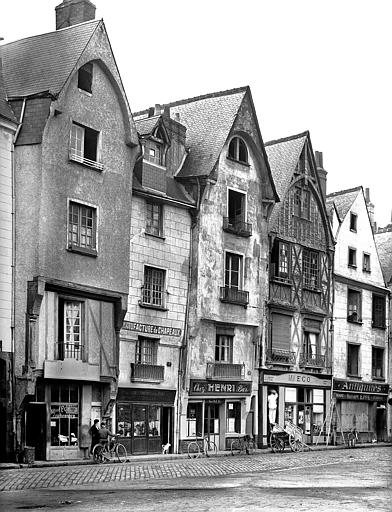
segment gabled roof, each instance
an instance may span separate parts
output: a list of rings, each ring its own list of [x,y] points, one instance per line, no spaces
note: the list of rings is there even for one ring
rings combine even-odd
[[[158,123],[160,118],[160,116],[155,116],[146,118],[139,119],[135,119],[135,123],[137,131],[138,132],[140,136],[148,135],[151,134],[154,129]]]
[[[55,96],[59,93],[73,70],[94,32],[102,21],[90,21],[52,32],[30,37],[6,44],[1,47],[3,62],[4,79],[8,98],[23,97],[29,96],[44,92],[48,92]]]
[[[351,207],[358,195],[362,190],[361,186],[357,187],[332,193],[327,195],[326,201],[327,205],[327,210],[329,211],[333,203],[337,210],[340,222],[344,222],[343,221]]]
[[[195,202],[186,192],[183,186],[175,181],[175,179],[171,176],[166,176],[166,193],[155,190],[142,186],[134,173],[133,178],[133,189],[134,193],[137,192],[145,194],[143,195],[154,196],[160,198],[164,200],[172,200],[181,203],[186,207],[195,207]]]
[[[392,224],[391,226],[378,232],[374,234],[374,237],[381,266],[386,284],[388,285],[392,283]]]
[[[165,105],[169,110],[171,119],[175,119],[175,115],[179,113],[179,122],[187,128],[187,146],[189,150],[189,154],[177,177],[208,176],[218,160],[219,156],[226,141],[245,95],[249,88],[242,87],[235,89],[219,92],[182,100]],[[146,118],[148,109],[134,114],[135,122],[139,122],[142,117]]]

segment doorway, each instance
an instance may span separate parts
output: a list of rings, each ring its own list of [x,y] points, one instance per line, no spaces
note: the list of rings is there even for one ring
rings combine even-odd
[[[206,436],[218,446],[219,446],[219,404],[215,403],[206,402],[205,406],[204,427],[204,435]]]
[[[27,406],[26,411],[25,434],[26,446],[30,446],[35,448],[35,460],[46,460],[46,439],[47,435],[46,422],[46,403],[29,403]]]
[[[383,407],[377,407],[376,412],[376,433],[377,441],[383,441],[385,440],[384,436],[385,436],[386,423],[385,418],[385,410],[387,410]]]

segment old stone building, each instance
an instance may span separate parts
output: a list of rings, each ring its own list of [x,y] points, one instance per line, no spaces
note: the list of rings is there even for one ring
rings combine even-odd
[[[325,206],[326,174],[322,164],[322,154],[318,152],[316,162],[308,131],[294,136],[266,143],[266,150],[280,201],[274,206],[269,227],[270,244],[269,249],[269,293],[266,318],[267,333],[260,374],[260,430],[263,442],[267,444],[272,422],[284,426],[289,420],[302,429],[306,443],[323,441],[331,398],[332,364],[331,357],[332,273],[334,244]]]
[[[122,441],[129,453],[160,453],[163,445],[169,443],[171,452],[177,445],[178,436],[179,386],[179,366],[183,348],[190,273],[191,213],[195,208],[195,202],[174,177],[180,168],[186,155],[186,127],[171,117],[168,110],[157,105],[146,113],[134,114],[135,121],[143,151],[135,167],[131,219],[130,274],[128,310],[121,333],[119,389],[117,399],[117,432],[121,433]]]
[[[128,302],[130,225],[132,173],[139,146],[137,134],[103,22],[94,20],[95,7],[87,0],[66,0],[56,8],[56,31],[5,44],[1,47],[5,88],[9,103],[22,125],[15,142],[16,247],[15,314],[15,377],[14,424],[16,443],[13,448],[20,451],[26,445],[34,446],[36,459],[58,459],[77,458],[87,454],[90,438],[87,432],[92,418],[110,417],[117,391],[119,367],[119,336]]]
[[[387,430],[386,405],[389,387],[387,383],[388,362],[387,309],[388,291],[385,286],[372,229],[372,220],[367,209],[365,196],[362,187],[358,187],[337,192],[327,195],[327,205],[336,242],[334,273],[334,316],[333,363],[334,377],[333,396],[336,401],[337,411],[335,421],[338,439],[355,427],[362,442],[387,440]]]

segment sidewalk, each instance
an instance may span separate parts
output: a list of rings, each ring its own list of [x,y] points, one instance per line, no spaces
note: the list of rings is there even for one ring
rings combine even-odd
[[[32,464],[14,463],[4,462],[6,463],[0,463],[0,470],[15,469],[41,468],[92,465],[97,466],[91,457],[88,459],[65,460],[59,461],[36,461]],[[175,460],[188,459],[188,453],[184,453],[182,454],[170,454],[164,455],[160,454],[142,455],[129,455],[127,461],[128,463],[159,462],[166,462]],[[311,451],[343,450],[348,449],[346,445],[339,445],[335,446],[329,445],[319,445],[317,446],[311,446]],[[392,443],[384,442],[380,442],[375,444],[370,443],[358,444],[355,449],[366,448],[383,447],[392,446]],[[268,446],[267,448],[257,449],[255,454],[272,453],[271,449]],[[231,457],[231,451],[218,451],[218,457]],[[286,451],[290,451],[290,449],[286,447]],[[283,454],[275,454],[278,456]]]

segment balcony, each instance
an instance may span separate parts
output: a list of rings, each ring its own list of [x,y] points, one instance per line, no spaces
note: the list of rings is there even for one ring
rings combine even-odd
[[[223,217],[223,227],[224,231],[232,233],[238,235],[238,236],[249,237],[252,235],[252,224],[239,220],[234,219],[227,217]]]
[[[222,379],[231,379],[240,380],[245,378],[245,364],[218,363],[207,363],[206,376],[207,379],[215,379],[213,378]]]
[[[104,167],[102,163],[95,161],[91,160],[80,155],[76,152],[74,148],[69,149],[69,159],[76,162],[80,163],[94,169],[102,171]]]
[[[266,362],[267,364],[290,365],[288,366],[295,364],[295,352],[293,352],[281,349],[268,349],[266,355]]]
[[[222,287],[220,289],[220,299],[222,302],[236,304],[241,305],[246,307],[249,302],[249,292],[237,289],[238,288]]]
[[[164,366],[155,365],[147,364],[143,364],[131,363],[131,382],[140,381],[149,381],[160,382],[164,381]]]
[[[316,368],[326,368],[326,362],[327,364],[326,356],[324,355],[310,355],[301,353],[300,356],[299,365],[302,366]]]
[[[56,354],[55,359],[57,360],[74,359],[72,360],[83,361],[84,359],[84,347],[81,343],[77,342],[58,342],[56,346]]]

